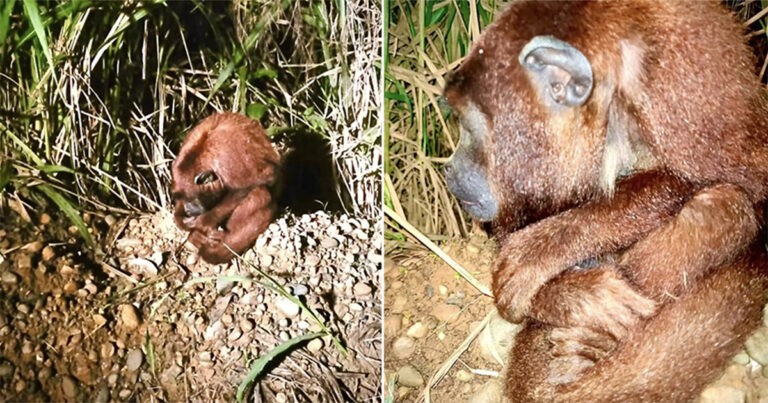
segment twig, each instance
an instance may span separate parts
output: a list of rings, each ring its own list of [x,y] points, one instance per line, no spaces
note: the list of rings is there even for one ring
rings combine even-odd
[[[429,380],[423,392],[423,396],[425,403],[431,403],[430,390],[443,378],[458,359],[488,324],[495,313],[495,309],[491,309],[485,316],[478,326],[476,326],[473,330],[436,372],[432,376]]]
[[[421,232],[410,224],[405,218],[396,213],[388,206],[384,206],[384,210],[386,214],[425,245],[429,249],[443,260],[455,271],[469,282],[472,286],[485,295],[492,296],[490,289],[479,281],[465,269]]]

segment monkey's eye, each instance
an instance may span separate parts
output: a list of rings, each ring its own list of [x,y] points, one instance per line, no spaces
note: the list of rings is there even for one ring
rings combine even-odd
[[[195,177],[194,181],[196,185],[200,185],[210,183],[217,180],[218,178],[216,174],[212,171],[205,171],[200,173]]]

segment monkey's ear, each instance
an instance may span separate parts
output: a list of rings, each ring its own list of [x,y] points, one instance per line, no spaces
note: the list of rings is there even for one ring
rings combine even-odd
[[[590,96],[593,86],[593,77],[591,65],[587,59],[578,49],[567,43],[550,36],[536,36],[524,46],[518,58],[520,64],[531,73],[532,83],[543,96],[547,102],[551,101],[555,104],[571,107],[582,106]]]

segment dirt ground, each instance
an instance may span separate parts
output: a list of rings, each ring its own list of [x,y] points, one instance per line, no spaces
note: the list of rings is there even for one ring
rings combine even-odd
[[[167,211],[149,216],[124,218],[92,216],[85,217],[103,253],[95,257],[85,253],[73,227],[56,214],[32,214],[29,221],[18,214],[24,209],[0,209],[0,401],[234,401],[237,389],[255,360],[292,337],[322,330],[306,311],[255,280],[266,281],[245,263],[213,266],[199,261]],[[260,267],[315,312],[347,349],[344,355],[328,335],[302,343],[268,363],[265,376],[258,379],[247,401],[285,402],[324,401],[380,401],[381,329],[380,269],[382,264],[380,222],[346,215],[318,212],[296,216],[288,214],[274,222],[244,258]]]
[[[384,265],[385,301],[385,400],[401,402],[423,401],[427,389],[433,402],[503,402],[501,379],[508,350],[519,328],[502,320],[495,312],[491,298],[483,295],[458,275],[442,260],[418,246],[407,247],[387,245],[387,254]],[[745,350],[738,354],[720,378],[702,392],[698,402],[768,402],[768,318],[765,318],[763,327],[747,341]],[[497,250],[496,243],[482,235],[474,235],[466,240],[450,241],[440,246],[485,285],[489,285],[492,262]],[[425,387],[443,365],[451,365],[443,378],[430,389]],[[467,339],[471,342],[465,352],[459,348]],[[454,363],[450,356],[458,351],[460,355]],[[470,334],[480,328],[475,338]]]

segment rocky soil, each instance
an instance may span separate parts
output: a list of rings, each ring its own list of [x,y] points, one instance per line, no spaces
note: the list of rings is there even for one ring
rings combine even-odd
[[[447,361],[453,363],[445,376],[429,391],[431,402],[457,402],[492,403],[503,402],[501,381],[507,353],[519,328],[504,321],[495,312],[491,298],[484,296],[451,270],[442,260],[418,247],[409,249],[388,244],[384,267],[385,299],[385,399],[389,401],[406,402],[422,401],[429,381]],[[768,312],[763,327],[747,341],[744,351],[735,356],[721,378],[704,390],[698,400],[702,403],[745,402],[768,402]],[[442,247],[484,284],[490,284],[490,273],[497,248],[494,242],[481,235],[476,235],[467,240],[450,241]],[[474,330],[482,329],[454,363],[450,357]]]
[[[263,284],[269,282],[247,263],[212,266],[198,260],[193,247],[184,242],[185,235],[177,230],[169,213],[121,219],[88,215],[87,221],[102,252],[95,255],[84,253],[80,240],[62,218],[43,214],[28,221],[6,208],[0,215],[0,401],[231,401],[254,361],[293,337],[323,330],[308,312]],[[248,401],[284,402],[305,401],[380,401],[381,353],[381,229],[378,220],[317,212],[298,216],[287,214],[273,223],[244,258],[268,274],[315,313],[347,349],[345,355],[328,334],[303,343],[272,360],[247,397]]]

